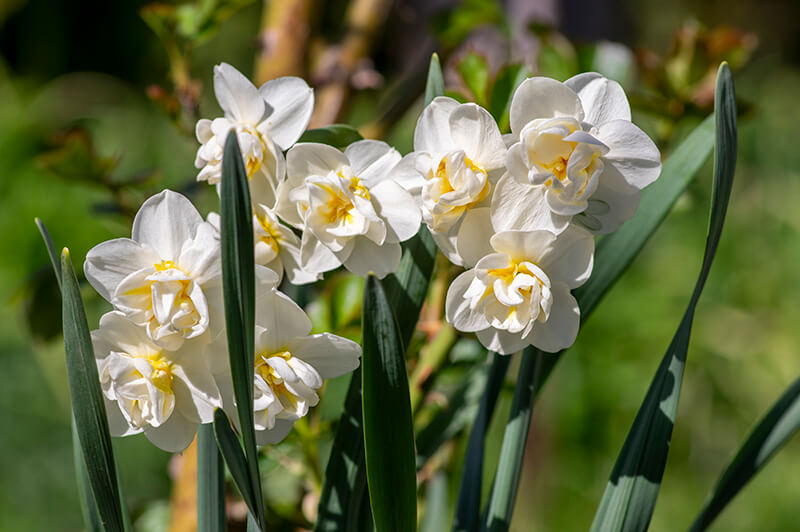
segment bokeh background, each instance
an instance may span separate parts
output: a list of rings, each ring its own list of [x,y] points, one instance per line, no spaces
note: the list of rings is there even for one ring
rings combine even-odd
[[[723,58],[733,66],[740,103],[740,149],[736,182],[721,248],[698,310],[670,455],[651,529],[659,532],[686,529],[721,472],[760,415],[800,373],[800,152],[797,148],[800,119],[800,7],[790,0],[687,1],[623,0],[312,1],[201,0],[180,5],[130,1],[1,0],[0,5],[0,503],[0,531],[82,529],[73,471],[68,396],[60,333],[60,304],[47,257],[32,220],[43,218],[58,246],[69,246],[78,265],[89,248],[104,240],[129,234],[131,217],[145,197],[167,186],[188,194],[205,213],[218,201],[211,187],[195,184],[193,122],[220,114],[211,89],[212,65],[225,60],[260,81],[286,73],[302,75],[317,87],[316,126],[340,120],[358,126],[365,136],[386,139],[408,153],[430,52],[440,52],[449,91],[488,105],[489,89],[508,64],[525,65],[534,72],[563,79],[583,70],[598,70],[621,82],[630,96],[636,121],[657,141],[665,154],[712,109],[714,72]],[[622,442],[687,303],[700,264],[710,192],[709,163],[622,279],[604,300],[546,386],[536,406],[512,530],[587,530]],[[347,381],[331,382],[322,405],[299,433],[264,453],[262,472],[275,530],[303,530],[312,518],[316,492]],[[137,437],[114,441],[137,531],[188,530],[178,503],[186,486],[185,463]],[[800,441],[792,441],[719,518],[712,531],[798,530],[797,503],[800,498]],[[359,281],[337,273],[311,299],[316,326],[358,338]],[[422,411],[438,408],[478,355],[471,340],[452,338],[451,360],[429,384]],[[450,505],[455,499],[463,431],[423,470],[421,495],[437,469],[447,472]],[[494,466],[513,388],[513,364],[487,444],[487,471]],[[108,306],[87,287],[84,292],[91,327]],[[234,528],[243,510],[231,494],[230,513]]]

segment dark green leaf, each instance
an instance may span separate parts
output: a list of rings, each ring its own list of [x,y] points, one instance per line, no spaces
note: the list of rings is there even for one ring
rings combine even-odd
[[[224,478],[224,466],[218,449],[213,424],[201,424],[198,430],[197,441],[197,458],[198,524],[197,528],[198,532],[218,532],[226,530],[226,516]]]
[[[60,288],[61,286],[61,266],[60,261],[51,237],[45,225],[39,218],[35,218],[35,222],[45,243],[54,273]]]
[[[619,456],[592,526],[592,531],[643,531],[648,528],[656,501],[667,458],[676,413],[687,354],[692,322],[696,306],[708,276],[720,237],[732,186],[737,151],[736,122],[736,109],[732,78],[727,64],[722,64],[718,74],[715,101],[716,135],[714,165],[714,185],[712,195],[710,221],[702,267],[687,309],[669,347],[660,364]]]
[[[505,429],[498,467],[483,529],[492,532],[499,532],[508,530],[510,523],[522,468],[522,464],[536,391],[536,385],[543,360],[550,355],[531,347],[527,347],[523,352],[508,423]]]
[[[67,248],[62,251],[61,264],[64,339],[70,395],[77,432],[88,477],[95,499],[98,512],[107,530],[124,531],[121,500],[118,487],[116,468],[103,398],[92,343],[77,280]]]
[[[257,507],[261,506],[262,502],[254,497],[254,493],[249,488],[249,467],[238,438],[235,433],[227,416],[222,409],[216,408],[214,415],[213,428],[219,450],[227,465],[232,477],[242,496],[251,514],[257,514]]]
[[[431,58],[429,66],[428,74],[425,91],[424,105],[427,106],[434,98],[444,95],[444,82],[438,54],[434,53]]]
[[[333,124],[328,126],[320,128],[308,130],[303,133],[298,142],[312,142],[326,144],[341,149],[352,143],[363,139],[360,133],[353,127],[345,124]]]
[[[692,526],[689,532],[700,532],[705,530],[736,495],[766,464],[770,459],[796,432],[800,426],[800,378],[792,383],[756,426],[725,471]]]
[[[362,402],[365,455],[370,502],[376,529],[382,532],[408,532],[416,529],[416,477],[414,440],[408,383],[403,345],[393,313],[380,282],[372,274],[366,279],[363,311]]]
[[[236,134],[232,131],[226,140],[223,158],[220,210],[221,224],[221,250],[224,305],[230,364],[238,415],[248,468],[247,484],[238,486],[256,504],[252,509],[257,522],[265,529],[265,521],[255,436],[253,407],[254,401],[254,317],[255,281],[252,215],[247,177],[241,156]]]
[[[77,479],[79,500],[81,505],[82,514],[86,525],[89,532],[103,532],[102,518],[99,515],[90,483],[79,440],[76,425],[73,417],[71,424],[73,445],[73,460]]]
[[[454,530],[474,531],[479,527],[484,448],[486,436],[511,357],[494,353],[490,353],[491,362],[487,384],[481,397],[479,410],[471,431],[465,457],[456,510]]]

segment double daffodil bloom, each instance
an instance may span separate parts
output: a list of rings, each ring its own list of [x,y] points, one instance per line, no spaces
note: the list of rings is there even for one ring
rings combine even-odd
[[[493,219],[498,230],[504,230],[506,222],[520,229],[546,229],[556,232],[562,231],[572,220],[596,234],[610,233],[633,216],[639,202],[640,190],[656,179],[660,173],[661,164],[659,151],[649,137],[631,122],[630,107],[620,85],[595,73],[583,73],[562,83],[549,78],[533,77],[523,82],[513,96],[510,112],[513,145],[508,149],[507,163],[508,173],[499,182],[492,201]],[[508,215],[511,211],[517,216],[511,221]],[[534,210],[530,205],[541,205]]]
[[[364,140],[351,144],[342,152],[327,145],[312,143],[297,144],[287,154],[287,180],[280,185],[276,212],[283,220],[303,231],[301,243],[301,265],[307,272],[318,273],[331,270],[343,264],[349,270],[363,277],[371,272],[381,278],[395,270],[401,258],[400,243],[415,235],[420,226],[420,212],[411,195],[390,178],[390,172],[401,158],[398,152],[382,141]]]
[[[231,129],[235,129],[249,180],[251,196],[255,204],[262,204],[270,208],[274,207],[276,188],[285,175],[285,160],[282,152],[294,144],[306,128],[312,112],[314,102],[313,91],[304,80],[296,77],[284,77],[269,81],[257,89],[250,81],[231,65],[223,63],[214,67],[214,91],[225,116],[214,120],[202,119],[196,125],[196,136],[202,147],[198,149],[195,166],[201,170],[197,178],[217,185],[221,179],[222,157],[226,136]]]
[[[171,452],[182,451],[191,443],[199,424],[213,421],[213,409],[222,406],[221,396],[204,357],[198,356],[199,348],[190,344],[199,340],[188,340],[176,351],[168,351],[154,343],[147,335],[145,329],[126,318],[120,311],[106,313],[100,320],[100,328],[91,333],[112,436],[124,436],[143,432],[150,441],[161,449]]]
[[[185,340],[201,337],[209,328],[210,305],[220,305],[220,273],[219,244],[214,227],[205,222],[188,199],[177,193],[166,190],[145,201],[134,219],[131,238],[119,238],[99,244],[88,252],[84,266],[85,277],[97,291],[119,311],[136,324],[144,327],[149,339],[164,349],[177,350]]]

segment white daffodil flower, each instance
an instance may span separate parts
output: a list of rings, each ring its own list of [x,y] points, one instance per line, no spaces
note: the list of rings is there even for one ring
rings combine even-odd
[[[297,285],[310,283],[321,279],[322,275],[318,273],[309,273],[300,266],[300,239],[291,229],[280,223],[273,210],[257,203],[254,207],[253,225],[254,239],[254,257],[256,265],[262,265],[272,270],[282,279],[285,271],[290,283]],[[221,227],[219,214],[213,212],[208,215],[207,220],[219,232]]]
[[[314,103],[313,91],[303,79],[295,77],[283,77],[272,80],[257,88],[235,68],[223,62],[214,68],[214,90],[220,106],[224,112],[224,117],[212,120],[202,119],[196,125],[196,136],[202,147],[198,149],[195,165],[200,171],[198,179],[217,185],[221,178],[223,149],[227,134],[231,129],[235,129],[249,180],[252,202],[274,207],[275,191],[285,172],[285,160],[282,152],[294,144],[304,131],[309,121]]]
[[[177,350],[185,340],[201,337],[209,328],[209,306],[220,304],[220,273],[219,244],[214,227],[205,222],[188,199],[170,190],[166,190],[145,201],[134,219],[131,238],[119,238],[99,244],[88,252],[84,266],[86,278],[99,294],[136,324],[144,327],[151,340],[164,349]]]
[[[489,203],[494,185],[503,173],[506,156],[506,147],[497,125],[491,115],[484,109],[473,103],[461,104],[450,98],[437,96],[424,110],[417,123],[414,138],[414,152],[406,156],[391,176],[415,197],[421,209],[423,220],[429,228],[440,250],[455,264],[463,265],[462,258],[458,255],[456,241],[463,216],[471,208]]]
[[[633,216],[639,202],[640,190],[655,180],[660,174],[661,164],[659,151],[650,138],[631,122],[630,110],[626,96],[619,84],[596,73],[583,73],[562,83],[552,79],[540,77],[529,78],[520,85],[513,96],[510,111],[510,121],[514,143],[509,149],[506,163],[509,172],[498,182],[492,202],[493,213],[518,229],[546,229],[559,232],[571,221],[581,224],[595,234],[609,234]],[[495,227],[503,231],[505,222],[495,219]],[[516,213],[512,220],[508,213]],[[530,205],[540,205],[535,210]]]
[[[416,235],[420,224],[420,212],[411,195],[389,177],[391,170],[400,160],[400,154],[384,142],[369,140],[354,142],[342,152],[327,145],[312,143],[297,144],[287,154],[287,179],[279,187],[276,212],[285,222],[303,230],[301,245],[301,265],[307,272],[318,273],[331,270],[343,264],[348,270],[363,276],[371,272],[382,278],[396,269],[401,257],[400,243]]]
[[[177,351],[164,350],[150,339],[143,328],[128,319],[121,312],[113,311],[101,317],[99,330],[92,331],[92,338],[111,434],[115,436],[124,436],[143,432],[150,441],[161,449],[171,452],[182,451],[191,443],[199,424],[213,421],[214,408],[223,406],[220,393],[205,361],[190,344],[198,340],[189,340]]]
[[[309,409],[319,403],[318,393],[325,379],[336,377],[352,371],[358,367],[361,349],[357,343],[328,333],[310,335],[312,324],[305,312],[283,293],[273,289],[257,293],[255,310],[254,418],[257,444],[264,445],[282,440],[297,420],[307,414]],[[236,421],[229,365],[223,371],[217,372],[217,379],[229,416]],[[226,353],[223,336],[209,346],[209,351]],[[269,276],[269,270],[256,268],[257,281]],[[269,278],[261,283],[268,286]]]
[[[569,291],[584,283],[590,276],[593,264],[594,241],[592,235],[583,228],[571,225],[558,235],[544,230],[499,232],[491,236],[489,249],[479,250],[479,242],[467,254],[483,255],[474,268],[459,275],[449,287],[446,299],[446,315],[448,322],[460,331],[477,333],[477,337],[487,349],[508,355],[530,345],[548,352],[556,352],[573,344],[577,335],[580,315],[577,303]]]

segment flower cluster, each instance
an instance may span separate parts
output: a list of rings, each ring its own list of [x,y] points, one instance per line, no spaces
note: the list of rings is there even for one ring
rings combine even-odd
[[[446,297],[446,319],[459,331],[474,332],[486,348],[508,355],[530,344],[551,353],[572,345],[578,332],[579,310],[570,290],[583,284],[593,271],[594,235],[612,232],[635,213],[641,189],[659,176],[660,154],[650,139],[631,122],[628,102],[620,85],[595,73],[581,74],[563,83],[547,78],[531,78],[520,84],[510,106],[511,134],[503,136],[491,114],[477,105],[438,96],[423,110],[414,134],[414,151],[404,157],[384,141],[358,140],[342,151],[319,143],[297,143],[307,126],[313,106],[313,92],[301,78],[278,78],[258,88],[231,66],[223,63],[214,70],[214,90],[225,116],[196,124],[198,180],[220,185],[224,139],[231,130],[236,132],[250,187],[256,265],[255,422],[258,444],[276,443],[316,403],[323,380],[354,370],[359,363],[360,346],[330,333],[310,335],[311,322],[302,309],[276,288],[283,279],[296,285],[318,281],[324,273],[342,266],[358,275],[384,277],[398,268],[402,242],[416,234],[423,221],[446,258],[467,269],[452,282]],[[214,408],[225,408],[236,420],[222,309],[219,215],[210,212],[205,221],[187,198],[168,190],[147,199],[135,217],[131,237],[104,242],[89,251],[84,267],[88,281],[115,309],[103,316],[92,338],[112,431],[117,436],[142,432],[156,445],[171,452],[187,447],[200,423],[211,422]]]

